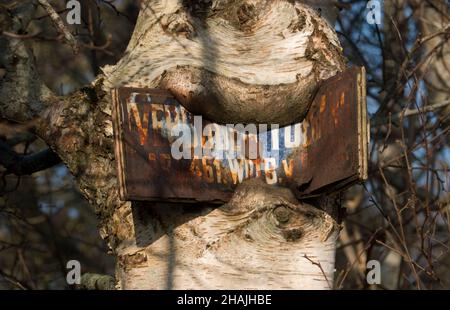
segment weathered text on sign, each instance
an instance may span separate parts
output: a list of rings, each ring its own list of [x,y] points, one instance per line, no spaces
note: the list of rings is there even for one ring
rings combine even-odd
[[[121,198],[125,200],[197,201],[220,202],[228,201],[237,185],[248,178],[261,178],[269,184],[287,186],[297,191],[301,195],[313,195],[339,189],[365,179],[367,175],[367,162],[368,126],[365,96],[365,74],[363,68],[352,68],[324,82],[317,93],[306,118],[300,123],[279,128],[276,124],[263,125],[259,124],[230,124],[224,125],[214,124],[190,113],[179,104],[168,91],[153,89],[120,88],[113,91],[114,113],[113,117]]]

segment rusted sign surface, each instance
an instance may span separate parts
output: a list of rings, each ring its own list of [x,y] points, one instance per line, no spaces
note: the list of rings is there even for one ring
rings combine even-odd
[[[287,186],[306,196],[337,190],[365,179],[367,175],[368,126],[365,95],[365,74],[363,68],[352,68],[324,82],[317,93],[306,118],[303,122],[279,128],[275,125],[232,124],[224,125],[213,124],[188,112],[167,91],[151,89],[120,88],[113,91],[114,112],[113,118],[121,199],[128,200],[190,201],[227,202],[237,185],[249,178],[261,178],[269,184]]]

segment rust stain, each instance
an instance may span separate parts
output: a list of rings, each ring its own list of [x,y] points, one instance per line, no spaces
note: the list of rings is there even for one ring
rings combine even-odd
[[[282,162],[284,170],[286,177],[291,178],[292,178],[294,169],[294,161],[291,159],[284,159]]]
[[[320,108],[320,112],[321,114],[325,111],[327,100],[326,96],[324,95],[321,96]]]
[[[340,107],[344,107],[345,103],[345,92],[342,92],[340,98]]]
[[[149,123],[148,116],[145,112],[143,115],[143,119],[141,121],[141,117],[136,103],[132,102],[129,103],[130,109],[130,111],[136,124],[136,126],[140,139],[140,143],[142,147],[145,143],[147,139],[148,135],[148,127]]]

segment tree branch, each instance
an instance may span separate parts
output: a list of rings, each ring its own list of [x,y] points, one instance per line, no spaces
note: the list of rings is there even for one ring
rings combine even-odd
[[[4,166],[7,169],[6,174],[14,174],[18,176],[25,175],[29,175],[36,172],[47,169],[56,165],[62,161],[59,156],[50,149],[47,149],[33,154],[27,155],[23,155],[19,154],[12,149],[6,142],[0,140],[0,164]]]

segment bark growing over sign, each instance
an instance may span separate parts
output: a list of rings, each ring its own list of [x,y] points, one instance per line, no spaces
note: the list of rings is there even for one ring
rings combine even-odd
[[[30,51],[22,39],[1,37],[1,64],[3,71],[0,82],[0,118],[21,122],[33,122],[36,132],[64,162],[74,176],[81,191],[95,208],[100,220],[100,232],[118,258],[116,280],[121,288],[329,288],[333,277],[334,247],[337,226],[331,216],[322,211],[298,202],[288,190],[259,184],[247,184],[238,189],[232,202],[219,208],[202,205],[190,207],[155,203],[135,204],[120,201],[114,159],[111,117],[110,89],[119,85],[169,88],[189,109],[220,121],[251,121],[288,123],[302,118],[318,83],[344,68],[339,44],[333,31],[314,11],[294,1],[142,1],[142,9],[134,34],[124,58],[115,66],[107,68],[91,85],[65,97],[55,96],[40,80]],[[26,28],[36,4],[32,1],[17,5],[11,14],[2,11],[2,27],[15,34]]]
[[[252,180],[239,187],[230,203],[218,208],[181,208],[175,205],[170,208],[165,204],[156,204],[151,208],[145,205],[135,205],[133,211],[133,219],[136,236],[136,241],[120,249],[118,269],[120,271],[122,287],[132,289],[183,289],[187,288],[206,289],[264,289],[268,288],[289,289],[320,289],[332,287],[335,249],[335,242],[338,230],[332,217],[325,212],[306,204],[300,204],[289,190],[274,187],[257,180]],[[320,268],[307,260],[320,264]]]
[[[117,171],[119,176],[120,196],[123,200],[166,200],[182,202],[228,202],[238,184],[247,179],[262,178],[269,184],[292,188],[301,197],[334,192],[363,181],[367,178],[368,139],[369,140],[365,93],[366,89],[364,68],[351,68],[323,82],[316,95],[304,120],[300,123],[281,127],[261,123],[258,135],[256,124],[249,124],[246,129],[242,124],[224,125],[203,121],[202,117],[195,116],[181,106],[168,91],[157,89],[122,87],[114,90],[112,95],[114,128],[115,134]],[[188,128],[180,132],[179,127]],[[196,141],[202,141],[197,146]]]
[[[308,6],[294,1],[253,0],[237,1],[218,1],[159,0],[146,2],[141,11],[134,33],[124,57],[117,65],[103,69],[107,88],[120,86],[162,88],[170,90],[185,107],[195,114],[201,114],[214,121],[225,123],[251,122],[289,124],[303,119],[319,82],[332,76],[344,69],[344,62],[340,45],[334,30]]]

